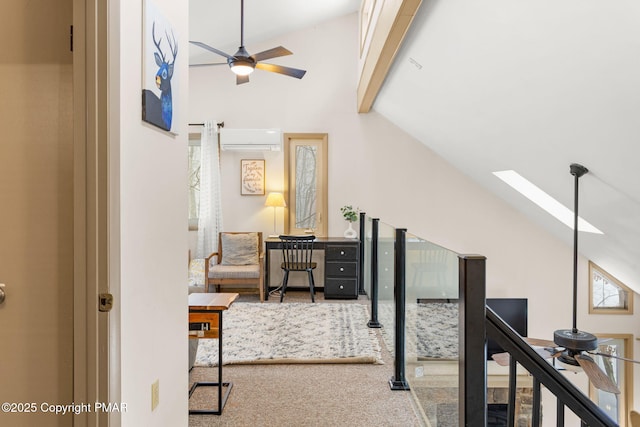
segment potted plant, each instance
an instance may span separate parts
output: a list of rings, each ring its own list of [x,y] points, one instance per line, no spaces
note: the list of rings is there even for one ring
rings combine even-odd
[[[358,216],[359,210],[358,208],[353,209],[352,205],[344,205],[340,210],[344,218],[348,223],[348,227],[344,234],[345,238],[357,238],[357,232],[352,228],[352,223],[358,220]]]

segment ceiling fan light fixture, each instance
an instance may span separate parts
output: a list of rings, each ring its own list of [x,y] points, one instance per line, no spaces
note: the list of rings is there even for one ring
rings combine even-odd
[[[253,72],[255,68],[255,62],[249,56],[244,47],[240,47],[240,48],[234,57],[228,59],[228,63],[233,73],[239,76],[247,76]]]
[[[246,76],[251,74],[254,70],[254,65],[250,63],[247,61],[234,61],[234,63],[230,64],[230,67],[233,73],[240,76]]]
[[[240,46],[236,54],[232,56],[222,51],[197,41],[191,41],[189,42],[218,55],[227,58],[227,63],[232,71],[236,76],[236,84],[239,85],[249,82],[249,76],[257,66],[263,70],[301,79],[307,71],[299,69],[272,64],[263,63],[264,60],[293,54],[292,52],[281,46],[270,49],[251,55],[247,51],[244,46],[244,0],[241,0],[241,11],[240,16],[241,20],[240,31]],[[209,65],[218,65],[216,64],[206,64]]]

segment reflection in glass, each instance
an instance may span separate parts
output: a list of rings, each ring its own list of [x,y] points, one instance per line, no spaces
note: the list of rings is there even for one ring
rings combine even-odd
[[[387,223],[379,222],[378,243],[378,311],[379,322],[385,327],[382,329],[384,342],[389,351],[393,355],[395,351],[395,305],[394,290],[395,268],[395,228]]]
[[[458,272],[457,268],[458,262],[457,254],[447,249],[412,235],[407,236],[407,297],[411,299],[458,299]]]
[[[372,288],[371,284],[372,278],[371,270],[372,248],[372,218],[366,215],[365,226],[365,234],[361,240],[361,241],[364,246],[364,259],[363,268],[361,272],[363,278],[364,290],[367,298],[372,299]]]
[[[296,216],[295,220],[296,228],[307,229],[316,229],[316,208],[317,150],[317,146],[300,145],[296,147],[295,195],[296,193]]]
[[[620,395],[605,392],[595,388],[595,396],[594,400],[603,411],[619,424],[621,412],[620,409]],[[598,356],[593,358],[599,366],[614,383],[622,390],[625,390],[622,383],[624,376],[624,363],[614,358]],[[605,341],[599,344],[597,351],[602,353],[620,357],[625,357],[624,346],[624,339],[618,339],[611,338],[603,340]]]
[[[406,334],[405,343],[407,379],[413,389],[420,387],[425,391],[418,396],[418,402],[428,419],[428,426],[458,425],[458,414],[455,410],[447,413],[446,422],[442,420],[440,408],[459,408],[459,368],[459,338],[458,329],[459,319],[458,290],[458,254],[407,232],[405,261],[406,277],[405,305],[406,325]],[[442,387],[443,383],[448,383],[448,387]]]

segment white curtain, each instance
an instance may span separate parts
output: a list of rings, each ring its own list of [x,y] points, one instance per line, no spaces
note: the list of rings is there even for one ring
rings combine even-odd
[[[217,237],[222,228],[221,187],[220,161],[219,157],[217,129],[215,122],[206,122],[202,131],[201,146],[201,175],[200,198],[198,218],[198,235],[196,253],[196,258],[204,258],[217,250],[218,241]]]

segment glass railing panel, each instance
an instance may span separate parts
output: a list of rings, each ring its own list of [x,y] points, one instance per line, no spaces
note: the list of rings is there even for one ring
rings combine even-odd
[[[363,287],[367,298],[371,300],[371,270],[372,238],[372,218],[368,216],[365,216],[364,236],[361,236],[361,241],[364,246],[364,251],[363,270],[361,273],[363,277]]]
[[[394,355],[395,336],[395,317],[394,294],[394,277],[395,273],[394,266],[395,259],[394,254],[395,228],[390,225],[379,221],[378,242],[378,320],[383,325],[382,334],[387,349]]]
[[[408,382],[419,407],[431,426],[458,425],[459,380],[458,375],[458,254],[407,232],[406,241],[406,301],[406,324],[405,335],[406,373]]]
[[[458,298],[458,255],[454,252],[408,233],[407,238],[407,268],[406,272],[407,280],[407,297],[419,299],[439,299],[452,300]]]

